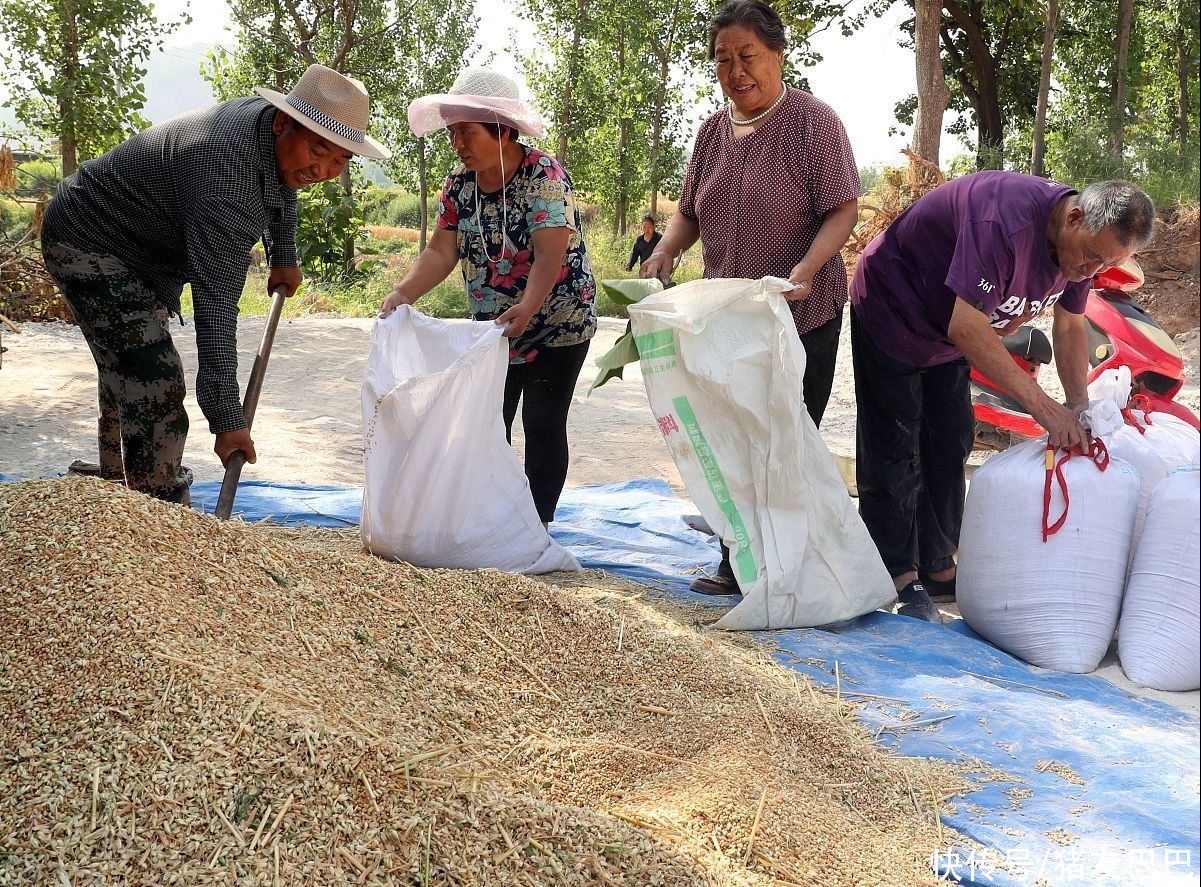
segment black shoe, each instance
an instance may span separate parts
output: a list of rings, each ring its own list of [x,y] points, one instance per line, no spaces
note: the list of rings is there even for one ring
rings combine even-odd
[[[911,582],[898,592],[898,615],[906,616],[941,625],[943,621],[941,614],[931,600],[924,586],[919,579]]]
[[[691,583],[689,590],[695,593],[716,596],[742,594],[728,560],[723,558],[715,575],[711,577],[703,576],[696,579]]]
[[[925,587],[932,601],[949,602],[954,602],[956,598],[956,576],[948,580],[935,580],[919,572],[919,580]]]
[[[694,593],[714,596],[733,595],[740,595],[741,593],[736,580],[732,577],[713,576],[715,577],[701,577],[694,580],[690,585],[689,590]]]

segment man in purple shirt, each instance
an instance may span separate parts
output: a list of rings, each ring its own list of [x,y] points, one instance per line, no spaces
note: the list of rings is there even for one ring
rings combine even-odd
[[[1155,207],[1146,194],[1126,181],[1101,182],[1078,192],[1055,181],[1014,173],[989,170],[950,181],[920,198],[869,244],[860,259],[850,291],[857,408],[857,476],[861,514],[895,582],[903,614],[940,621],[929,593],[954,594],[955,560],[965,498],[965,465],[974,441],[974,424],[969,381],[970,367],[976,367],[1018,401],[1047,431],[1056,447],[1087,447],[1088,436],[1078,417],[1087,406],[1087,341],[1083,315],[1092,276],[1129,258],[1151,238]],[[1015,364],[999,339],[1054,305],[1053,343],[1067,404],[1057,403]]]

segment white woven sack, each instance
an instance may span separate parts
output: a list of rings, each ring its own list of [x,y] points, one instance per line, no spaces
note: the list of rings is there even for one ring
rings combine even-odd
[[[744,599],[715,625],[723,629],[769,629],[821,625],[865,614],[895,599],[892,582],[802,401],[805,354],[782,293],[792,288],[786,281],[767,277],[761,281],[713,279],[687,283],[650,296],[629,309],[649,401],[685,485],[707,522],[731,549],[731,559]]]
[[[1130,465],[1113,457],[1103,472],[1087,457],[1075,456],[1062,466],[1070,498],[1067,518],[1061,530],[1043,542],[1043,506],[1047,437],[1022,443],[989,460],[971,480],[960,539],[957,578],[957,603],[967,624],[993,644],[1033,664],[1065,672],[1093,672],[1105,654],[1117,626],[1139,495],[1138,475]],[[1061,514],[1064,503],[1054,484],[1050,512],[1052,522]]]
[[[1150,494],[1170,469],[1196,464],[1201,460],[1201,434],[1187,422],[1171,414],[1158,412],[1148,413],[1140,409],[1123,409],[1129,404],[1131,388],[1129,367],[1120,367],[1105,372],[1089,385],[1090,408],[1087,415],[1094,420],[1092,430],[1102,437],[1111,454],[1133,466],[1140,476],[1140,495],[1131,552],[1138,547]]]
[[[1149,425],[1146,414],[1132,409],[1131,415],[1142,429],[1128,423],[1112,434],[1103,438],[1112,455],[1129,463],[1136,469],[1140,478],[1140,495],[1131,550],[1136,550],[1142,535],[1147,509],[1151,494],[1169,471],[1175,468],[1197,464],[1201,451],[1201,435],[1186,422],[1171,414],[1151,413]]]
[[[550,538],[539,519],[521,463],[507,441],[501,412],[509,349],[501,330],[493,324],[452,322],[427,317],[404,305],[386,318],[376,321],[362,390],[365,479],[361,531],[365,546],[375,554],[421,566],[472,569],[495,568],[510,572],[533,573],[580,569],[574,557]]]
[[[1119,658],[1126,674],[1135,684],[1160,690],[1187,691],[1201,688],[1201,485],[1201,473],[1196,466],[1173,470],[1159,483],[1151,495],[1143,537],[1135,553],[1119,625]]]

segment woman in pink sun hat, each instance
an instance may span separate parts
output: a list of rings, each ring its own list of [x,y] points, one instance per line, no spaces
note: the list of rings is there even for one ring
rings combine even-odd
[[[488,68],[469,68],[460,73],[449,93],[420,97],[409,106],[408,119],[414,134],[421,137],[443,128],[462,165],[449,175],[440,195],[437,226],[426,249],[381,305],[381,316],[401,305],[412,305],[460,265],[472,318],[504,325],[510,341],[510,361],[502,412],[509,435],[520,403],[525,437],[525,469],[541,520],[550,523],[566,478],[569,460],[567,418],[574,388],[596,328],[595,282],[582,235],[580,218],[570,177],[553,157],[521,143],[519,136],[541,136],[545,128],[539,113],[521,98],[515,80]]]

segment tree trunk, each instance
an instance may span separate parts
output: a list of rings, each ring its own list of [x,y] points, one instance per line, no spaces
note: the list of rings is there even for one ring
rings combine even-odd
[[[669,62],[666,52],[660,58],[660,83],[652,122],[651,155],[651,188],[649,214],[657,220],[658,206],[658,195],[661,185],[662,168],[660,160],[660,156],[669,70]]]
[[[1032,142],[1030,174],[1041,177],[1045,176],[1045,126],[1053,55],[1054,41],[1059,11],[1059,0],[1049,0],[1045,27],[1040,80]]]
[[[419,253],[426,249],[428,230],[428,177],[425,138],[417,138],[417,144],[419,191],[419,210],[420,214],[419,237]]]
[[[356,238],[354,232],[350,232],[346,236],[343,247],[344,251],[344,270],[349,273],[354,271]],[[353,198],[353,188],[351,168],[348,164],[341,173],[340,180],[346,200]]]
[[[564,95],[558,127],[558,142],[557,159],[562,166],[567,167],[568,127],[571,120],[571,104],[573,89],[578,73],[578,64],[585,9],[585,0],[577,0],[576,17],[574,23],[571,55],[569,60],[567,81],[564,85]]]
[[[942,67],[940,37],[941,0],[916,0],[914,34],[918,101],[911,149],[924,159],[938,166],[939,156],[943,117],[950,98]]]
[[[77,86],[78,70],[78,34],[74,0],[64,0],[62,6],[63,28],[61,36],[62,40],[62,79],[64,86],[70,85],[71,99],[60,92],[58,99],[58,113],[60,125],[60,132],[59,136],[64,178],[74,173],[78,168],[78,137],[74,93]]]
[[[282,12],[279,0],[274,0],[273,4],[274,10],[272,25],[272,38],[274,54],[274,75],[276,91],[286,93],[283,72],[282,39]]]
[[[672,6],[667,33],[659,47],[657,54],[660,65],[659,74],[659,84],[654,107],[652,123],[652,139],[651,192],[649,206],[649,214],[657,220],[658,210],[658,196],[662,183],[662,165],[660,156],[664,123],[666,101],[670,79],[670,63],[675,53],[675,43],[681,0],[676,0]]]
[[[1133,15],[1133,0],[1119,0],[1118,15],[1117,50],[1113,87],[1111,94],[1111,121],[1110,150],[1113,155],[1120,156],[1124,149],[1124,125],[1126,113],[1127,69],[1129,46]]]
[[[975,78],[973,82],[961,76],[960,81],[975,111],[978,137],[977,168],[1000,168],[1005,132],[1004,119],[1000,111],[997,60],[992,56],[980,25],[984,12],[979,2],[973,2],[967,11],[955,0],[945,0],[944,6],[967,36],[969,42],[971,71]],[[940,33],[949,52],[954,51],[954,45],[946,28]]]
[[[617,223],[618,234],[624,237],[627,232],[627,221],[629,197],[628,169],[629,161],[629,109],[627,105],[625,84],[624,79],[626,54],[624,33],[619,40],[619,55],[618,62],[619,76],[618,83],[622,93],[618,100],[619,114],[618,177]]]
[[[1186,151],[1189,137],[1189,85],[1188,81],[1189,59],[1186,53],[1186,33],[1184,29],[1183,6],[1178,18],[1175,33],[1175,41],[1177,53],[1177,71],[1179,92],[1178,97],[1179,103],[1179,143],[1182,152]]]

